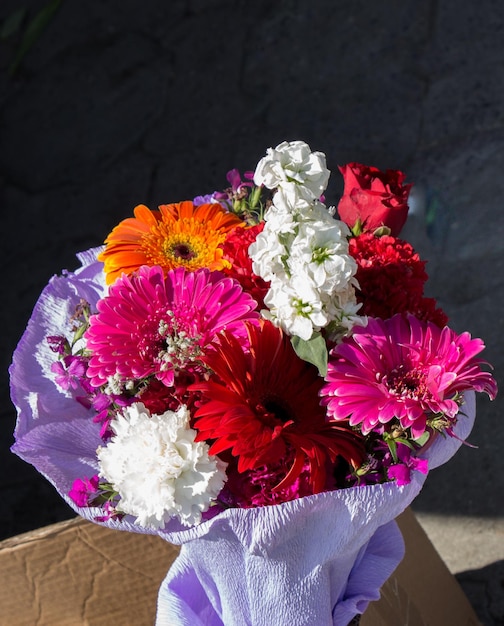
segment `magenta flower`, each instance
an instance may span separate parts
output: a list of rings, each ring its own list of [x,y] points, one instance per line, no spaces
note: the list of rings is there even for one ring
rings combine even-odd
[[[246,182],[242,181],[239,170],[235,168],[227,172],[226,178],[231,187],[224,192],[218,192],[213,195],[218,200],[232,200],[237,197],[243,197],[247,192],[247,187],[253,187],[253,182]],[[243,176],[251,181],[253,178],[253,172],[245,172]]]
[[[67,339],[64,336],[59,335],[55,336],[47,336],[47,342],[51,350],[57,354],[63,356],[68,352],[69,348],[69,344]]]
[[[321,390],[322,404],[326,405],[329,418],[336,420],[349,419],[351,426],[360,425],[363,435],[393,421],[405,429],[410,428],[413,437],[418,438],[425,432],[429,419],[440,415],[453,424],[460,407],[460,394],[468,390],[486,392],[492,400],[497,392],[497,385],[491,374],[480,369],[483,362],[475,356],[485,348],[481,339],[472,339],[469,333],[458,335],[448,327],[441,329],[433,323],[419,320],[414,317],[397,315],[387,320],[370,318],[366,327],[356,327],[351,337],[346,338],[331,351],[325,385]]]
[[[91,405],[96,412],[93,418],[93,422],[100,425],[100,436],[102,440],[108,440],[113,434],[110,424],[114,418],[117,407],[123,407],[128,406],[135,401],[135,397],[124,395],[106,394],[97,392],[95,395],[87,398],[90,407]]]
[[[98,475],[94,475],[90,479],[86,478],[82,479],[76,479],[73,483],[68,495],[77,506],[82,507],[89,506],[91,500],[95,497],[98,492],[99,484],[99,480]]]
[[[395,480],[398,486],[408,485],[411,481],[411,471],[414,470],[418,471],[424,474],[428,474],[428,460],[424,458],[419,458],[414,455],[408,446],[399,443],[397,446],[397,462],[390,465],[387,472],[387,475],[390,480]]]
[[[110,288],[109,294],[97,303],[98,313],[90,317],[90,326],[85,335],[88,349],[92,352],[87,373],[93,386],[100,387],[112,378],[121,381],[140,379],[153,375],[170,387],[179,371],[197,371],[206,347],[218,332],[226,329],[239,335],[243,320],[257,319],[256,301],[244,291],[238,282],[220,273],[202,269],[190,273],[183,266],[169,272],[165,277],[160,267],[143,266],[133,275],[120,277]]]
[[[305,463],[300,473],[292,483],[283,488],[278,488],[279,484],[285,479],[294,461],[295,451],[291,448],[287,448],[286,454],[273,462],[255,469],[242,472],[238,472],[236,459],[232,460],[228,465],[226,472],[228,476],[226,484],[218,497],[218,502],[226,508],[231,507],[247,508],[265,506],[285,502],[313,494],[313,489],[310,483],[310,470],[309,461]]]
[[[253,186],[253,182],[246,182],[242,181],[241,176],[239,170],[235,168],[231,170],[227,173],[226,177],[231,186],[232,191],[234,194],[238,194],[242,193],[244,188]],[[250,180],[254,179],[253,178],[253,172],[245,172],[244,176]]]
[[[70,389],[77,390],[85,374],[86,368],[84,361],[81,357],[69,355],[61,361],[55,361],[51,367],[51,371],[55,374],[55,381],[61,388],[67,391]]]

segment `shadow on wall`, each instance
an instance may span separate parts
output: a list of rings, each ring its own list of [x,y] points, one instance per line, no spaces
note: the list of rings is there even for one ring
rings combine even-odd
[[[456,574],[456,578],[461,586],[478,616],[484,626],[502,626],[504,623],[504,560],[500,560],[487,566],[478,570],[470,570]]]

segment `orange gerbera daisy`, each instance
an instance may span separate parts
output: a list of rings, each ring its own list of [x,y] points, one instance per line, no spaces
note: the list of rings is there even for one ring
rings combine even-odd
[[[107,283],[113,283],[122,273],[129,274],[143,265],[159,265],[166,272],[182,265],[190,271],[205,267],[211,270],[220,270],[230,266],[229,261],[224,260],[222,246],[228,232],[243,223],[236,215],[227,211],[218,204],[203,204],[196,207],[190,200],[175,204],[161,205],[158,210],[153,211],[144,205],[138,205],[134,210],[134,218],[128,218],[119,223],[107,237],[105,250],[97,258],[104,262]]]

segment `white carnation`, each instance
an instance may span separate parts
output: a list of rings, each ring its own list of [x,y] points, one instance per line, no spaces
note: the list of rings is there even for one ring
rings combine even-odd
[[[318,152],[311,152],[310,148],[304,141],[296,141],[290,142],[284,141],[275,148],[269,148],[265,157],[260,160],[255,170],[254,181],[256,185],[263,185],[270,189],[279,188],[283,190],[287,196],[293,198],[300,197],[312,200],[320,197],[326,189],[330,173],[326,166],[325,154]]]
[[[221,490],[225,481],[225,465],[217,458],[208,455],[208,445],[203,442],[195,442],[196,431],[189,427],[190,413],[184,405],[176,411],[167,411],[161,415],[153,414],[141,403],[135,403],[123,409],[110,424],[114,434],[110,442],[97,450],[101,476],[107,480],[120,495],[118,510],[136,517],[136,523],[144,527],[161,528],[173,517],[177,517],[184,525],[200,523],[202,512],[206,511]]]

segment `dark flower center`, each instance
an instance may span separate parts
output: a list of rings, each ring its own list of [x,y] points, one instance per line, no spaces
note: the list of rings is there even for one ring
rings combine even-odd
[[[180,243],[175,245],[172,249],[172,253],[175,258],[180,258],[187,261],[192,259],[196,256],[196,252],[186,243]]]
[[[417,369],[407,370],[402,364],[401,366],[393,370],[386,378],[386,383],[391,393],[397,396],[416,400],[425,395],[427,390],[426,379],[426,372]]]
[[[275,396],[269,396],[258,403],[256,407],[257,413],[262,416],[265,423],[271,424],[279,421],[284,424],[294,420],[290,406],[285,402],[283,398]]]

